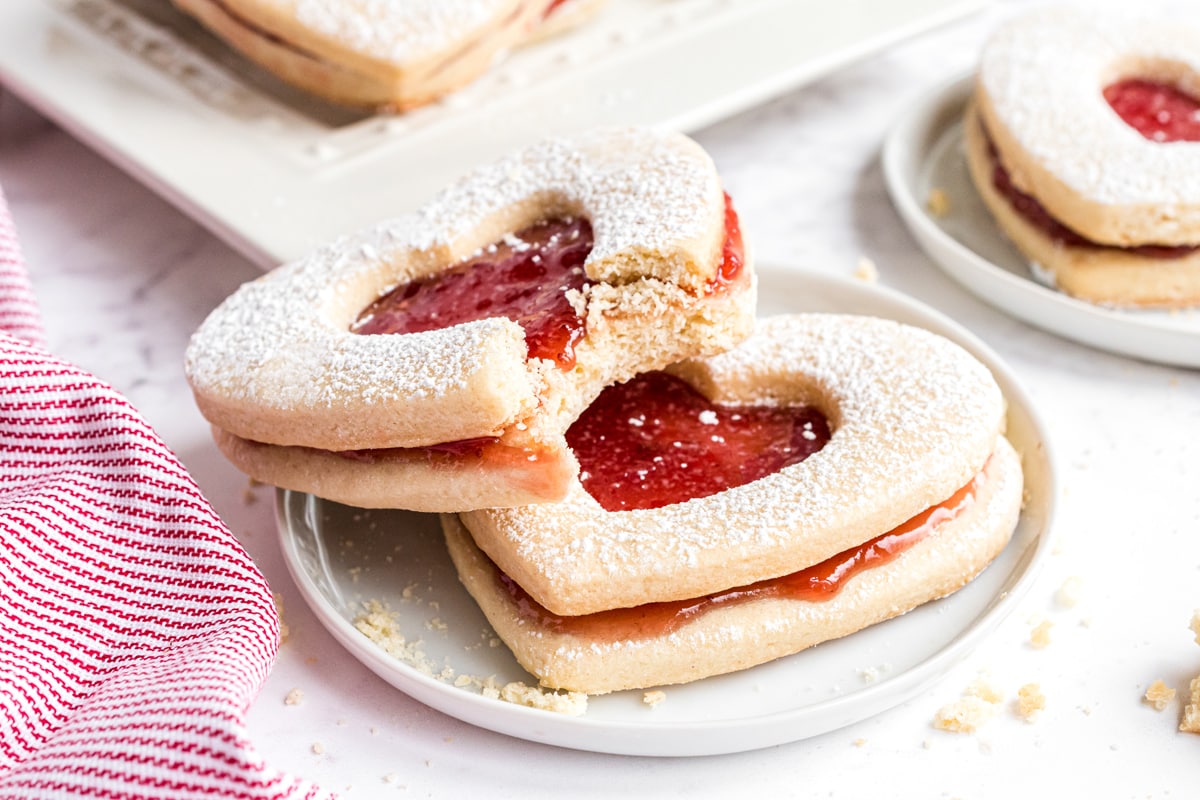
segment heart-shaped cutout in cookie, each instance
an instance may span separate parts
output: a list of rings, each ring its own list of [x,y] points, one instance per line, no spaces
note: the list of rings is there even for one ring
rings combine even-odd
[[[715,403],[815,406],[828,420],[831,436],[826,445],[802,461],[738,487],[661,508],[608,512],[576,480],[563,502],[516,508],[477,510],[459,515],[482,549],[541,604],[557,614],[576,615],[646,603],[695,597],[809,566],[890,529],[952,495],[978,473],[995,448],[1004,426],[1005,402],[990,372],[961,348],[924,331],[870,318],[815,314],[770,318],[737,350],[672,366],[671,370]]]
[[[933,334],[883,320],[835,315],[799,315],[769,319],[735,351],[681,364],[671,371],[733,415],[749,404],[790,417],[813,436],[807,456],[742,484],[733,476],[729,488],[665,506],[610,512],[578,482],[565,502],[533,507],[479,511],[443,517],[447,541],[462,580],[522,664],[547,685],[594,693],[689,680],[756,664],[887,618],[954,590],[976,575],[1003,547],[1014,529],[1023,491],[1019,459],[1003,436],[1005,401],[987,369],[961,348]],[[641,415],[602,396],[597,419],[577,422],[599,431],[644,427],[660,415],[658,408]],[[618,448],[618,464],[637,477],[657,455]],[[712,435],[710,408],[691,415],[698,441]],[[636,498],[645,489],[622,478],[616,490]],[[589,444],[579,455],[585,472],[593,468]],[[829,440],[821,445],[823,418],[829,422]],[[790,448],[791,435],[779,435],[776,442]]]
[[[1200,245],[1200,145],[1189,141],[1162,142],[1146,137],[1120,117],[1105,95],[1123,94],[1131,80],[1168,87],[1191,98],[1200,97],[1200,28],[1170,19],[1058,7],[1020,16],[995,33],[985,46],[978,69],[976,98],[981,125],[997,150],[1016,187],[1037,199],[1055,219],[1096,244],[1123,247],[1142,245]]]
[[[1200,105],[1200,27],[1112,12],[1062,8],[1030,13],[1009,22],[988,40],[981,59],[974,94],[965,116],[966,155],[972,181],[1002,231],[1032,264],[1031,276],[1082,300],[1109,305],[1178,308],[1200,304],[1200,123],[1195,114]]]
[[[734,212],[709,156],[686,136],[623,128],[547,140],[470,174],[414,213],[344,239],[240,288],[208,317],[189,345],[186,370],[196,399],[226,457],[256,479],[354,505],[448,511],[541,502],[561,498],[577,468],[562,435],[604,386],[691,356],[728,349],[745,336],[753,325],[754,279]],[[517,289],[501,304],[499,282]]]

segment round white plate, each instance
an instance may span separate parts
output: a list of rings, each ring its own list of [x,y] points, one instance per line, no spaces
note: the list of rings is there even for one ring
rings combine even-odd
[[[821,734],[877,714],[922,692],[984,639],[1014,607],[1029,586],[1046,550],[1056,491],[1046,433],[1021,385],[989,349],[956,323],[899,293],[848,279],[794,271],[760,270],[761,314],[818,311],[871,314],[924,327],[959,342],[991,367],[1010,403],[1008,435],[1023,457],[1028,497],[1011,544],[985,572],[960,592],[870,629],[746,671],[665,689],[666,701],[650,708],[637,690],[590,698],[585,715],[573,717],[486,698],[473,689],[453,685],[457,675],[490,676],[537,685],[503,646],[488,646],[492,636],[485,618],[456,579],[434,515],[349,508],[300,493],[279,491],[277,509],[283,553],[297,585],[319,619],[350,652],[386,681],[420,701],[466,722],[524,739],[591,751],[633,755],[686,756],[735,752],[769,746]],[[388,605],[408,641],[420,640],[428,670],[391,656],[352,626],[370,599]]]
[[[963,157],[961,117],[972,85],[969,74],[932,91],[895,125],[885,141],[882,158],[884,175],[893,203],[920,246],[947,273],[979,297],[1016,318],[1069,339],[1115,353],[1176,366],[1200,367],[1200,309],[1176,312],[1109,308],[1080,301],[1035,281],[1027,261],[1001,233],[971,183]],[[944,190],[949,202],[948,212],[937,218],[925,209],[933,187]]]

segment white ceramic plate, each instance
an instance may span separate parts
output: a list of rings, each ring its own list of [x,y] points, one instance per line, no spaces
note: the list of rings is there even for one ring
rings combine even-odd
[[[1001,233],[971,183],[963,157],[961,118],[972,82],[969,74],[934,90],[898,121],[886,139],[882,159],[885,178],[893,203],[920,246],[945,272],[979,297],[1016,318],[1069,339],[1115,353],[1171,365],[1200,367],[1200,309],[1177,312],[1114,309],[1079,301],[1034,280],[1027,261]],[[930,190],[935,187],[947,193],[949,212],[937,218],[925,209]]]
[[[467,722],[524,739],[578,749],[631,755],[684,756],[727,753],[764,747],[817,735],[877,714],[922,692],[980,643],[1014,607],[1027,590],[1046,551],[1057,488],[1045,430],[1016,377],[980,341],[949,319],[895,292],[851,280],[794,271],[761,271],[761,314],[807,311],[859,313],[891,318],[933,330],[962,344],[992,368],[1010,403],[1009,437],[1023,457],[1028,498],[1011,544],[979,578],[958,593],[870,629],[743,672],[665,689],[667,700],[656,708],[645,706],[640,690],[590,698],[587,713],[577,718],[494,700],[453,684],[454,675],[497,676],[502,681],[520,680],[537,685],[504,647],[489,647],[489,624],[458,581],[443,544],[436,515],[352,509],[299,493],[279,491],[276,502],[283,553],[298,587],[319,619],[350,652],[386,681],[424,703]],[[387,654],[351,624],[370,599],[389,605],[407,639],[419,641],[435,672],[447,666],[454,672],[441,679]]]
[[[577,30],[518,51],[477,82],[438,104],[400,116],[355,115],[311,100],[241,59],[163,0],[5,0],[0,3],[0,82],[195,218],[265,269],[295,258],[340,235],[416,206],[462,172],[549,133],[566,133],[599,125],[644,124],[689,131],[750,107],[894,41],[980,8],[984,0],[845,0],[610,0],[597,17]]]

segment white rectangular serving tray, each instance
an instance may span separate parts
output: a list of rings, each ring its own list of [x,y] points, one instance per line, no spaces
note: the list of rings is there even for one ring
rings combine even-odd
[[[401,115],[358,114],[323,104],[287,87],[232,52],[164,0],[3,0],[0,4],[0,83],[183,210],[264,269],[290,260],[343,233],[412,209],[466,169],[543,136],[601,125],[642,124],[692,131],[787,91],[888,44],[981,8],[978,0],[610,0],[593,20],[566,35],[518,50],[479,81],[438,104]]]

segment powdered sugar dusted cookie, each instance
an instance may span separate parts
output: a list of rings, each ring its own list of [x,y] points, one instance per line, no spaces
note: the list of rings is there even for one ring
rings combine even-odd
[[[593,693],[686,681],[752,666],[889,618],[963,586],[1001,551],[1016,526],[1023,488],[1020,460],[1003,436],[1005,401],[987,369],[959,347],[930,333],[877,319],[838,315],[771,317],[738,349],[609,389],[567,434],[582,464],[582,479],[563,503],[443,516],[443,528],[460,577],[519,661],[546,685]]]
[[[237,50],[286,81],[325,98],[344,104],[404,110],[427,103],[461,87],[483,73],[507,50],[529,39],[576,24],[593,11],[603,0],[173,0],[178,7],[191,14]]]
[[[1085,9],[1058,8],[1021,16],[997,32],[986,45],[980,62],[974,100],[966,116],[967,154],[973,180],[1004,231],[1025,255],[1045,270],[1062,290],[1084,299],[1107,304],[1178,307],[1200,303],[1200,20],[1157,20]]]
[[[244,285],[210,315],[188,346],[186,366],[197,404],[211,424],[223,453],[256,479],[354,505],[452,511],[559,499],[577,470],[563,431],[606,385],[696,354],[720,352],[744,338],[753,324],[754,280],[735,217],[711,160],[694,142],[680,135],[624,128],[544,141],[465,177],[415,213],[335,242],[311,256]]]

